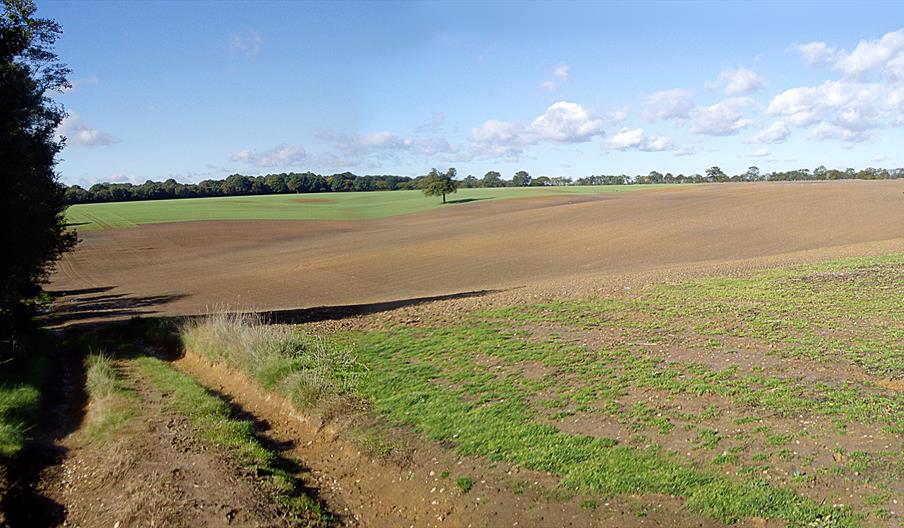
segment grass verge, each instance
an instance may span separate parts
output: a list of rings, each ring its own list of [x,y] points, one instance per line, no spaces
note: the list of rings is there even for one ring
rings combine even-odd
[[[38,420],[38,413],[43,389],[50,371],[50,363],[45,352],[48,336],[39,336],[29,348],[32,352],[26,357],[17,357],[5,360],[0,366],[0,459],[15,457],[21,452],[28,438],[28,432]]]
[[[298,479],[283,467],[281,458],[262,444],[256,437],[254,425],[251,421],[233,418],[231,407],[188,376],[170,367],[164,362],[154,358],[144,357],[135,360],[138,370],[160,390],[168,394],[167,402],[175,411],[187,416],[206,441],[228,450],[238,463],[262,480],[265,489],[275,497],[279,502],[308,526],[333,526],[338,521],[323,509],[321,505],[307,494]]]
[[[111,358],[107,354],[92,352],[86,357],[86,386],[89,397],[89,407],[86,419],[86,433],[90,441],[107,441],[136,414],[134,395],[126,387]]]

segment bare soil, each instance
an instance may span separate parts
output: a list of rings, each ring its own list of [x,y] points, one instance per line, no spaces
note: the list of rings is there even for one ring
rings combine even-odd
[[[317,313],[302,309],[341,305],[365,312],[411,306],[449,294],[480,296],[488,291],[507,290],[506,297],[520,299],[577,297],[626,284],[626,280],[661,282],[689,275],[736,270],[904,250],[904,181],[838,182],[693,185],[600,196],[560,196],[476,202],[438,210],[383,219],[348,222],[320,221],[232,221],[171,223],[85,232],[77,249],[61,260],[50,290],[79,305],[61,306],[61,317],[67,321],[129,316],[137,313],[196,314],[224,308],[275,311],[286,319],[315,320]]]
[[[10,512],[12,526],[130,527],[135,526],[173,527],[214,527],[231,526],[254,527],[279,527],[292,525],[282,511],[260,488],[254,477],[231,463],[229,454],[202,441],[186,417],[169,410],[163,403],[167,395],[160,392],[135,373],[126,369],[127,381],[138,399],[141,412],[111,438],[100,440],[90,438],[85,427],[80,427],[59,440],[55,448],[64,455],[47,466],[34,486],[33,494],[38,500],[11,505],[19,510]]]

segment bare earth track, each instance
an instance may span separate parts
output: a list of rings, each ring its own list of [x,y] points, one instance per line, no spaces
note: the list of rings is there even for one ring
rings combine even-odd
[[[465,292],[530,287],[531,295],[554,297],[592,293],[602,279],[640,273],[661,278],[698,269],[732,269],[899,251],[904,247],[904,181],[834,182],[694,185],[618,194],[560,196],[477,202],[441,210],[377,220],[349,222],[315,221],[233,221],[172,223],[86,232],[76,250],[65,257],[53,279],[52,290],[76,295],[82,306],[65,317],[127,316],[137,312],[191,314],[224,308],[279,310],[336,305],[353,305]]]

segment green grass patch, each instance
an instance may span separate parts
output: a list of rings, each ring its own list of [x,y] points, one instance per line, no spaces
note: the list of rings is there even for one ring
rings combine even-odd
[[[421,191],[351,192],[220,197],[107,203],[72,205],[66,211],[66,221],[77,230],[88,230],[118,227],[132,227],[142,224],[210,220],[357,220],[387,217],[430,210],[439,207],[460,207],[476,201],[567,194],[611,193],[635,191],[655,188],[659,185],[612,186],[461,189],[449,198],[451,203],[444,205],[434,197],[425,197]]]
[[[104,441],[108,440],[137,414],[136,401],[133,393],[127,389],[111,358],[105,354],[93,352],[86,357],[86,386],[89,397],[89,407],[87,415],[86,434],[91,441]]]
[[[42,391],[50,371],[50,363],[46,350],[49,339],[44,335],[34,340],[28,355],[5,360],[0,367],[0,459],[15,457],[20,453],[28,439],[30,429],[34,427],[39,418],[38,413],[41,401]]]
[[[233,418],[231,409],[227,404],[188,376],[172,368],[160,360],[145,357],[135,360],[140,371],[160,390],[170,395],[166,401],[174,410],[188,417],[193,425],[205,440],[228,451],[240,465],[253,472],[264,482],[265,486],[284,506],[307,522],[309,526],[331,526],[337,524],[337,520],[325,511],[319,503],[304,492],[299,481],[294,475],[282,468],[279,456],[260,443],[256,436],[252,421]]]
[[[463,476],[456,479],[455,483],[459,490],[463,493],[468,493],[472,489],[474,484],[474,480],[470,477],[466,476]]]
[[[362,390],[372,401],[374,409],[398,423],[407,424],[434,441],[454,444],[459,454],[485,457],[492,461],[507,461],[526,468],[560,475],[565,486],[581,493],[660,493],[684,497],[690,509],[729,523],[753,516],[784,519],[797,524],[833,519],[831,526],[850,526],[856,524],[849,512],[840,512],[760,481],[740,482],[683,464],[681,460],[654,447],[637,448],[619,445],[610,439],[563,433],[556,428],[537,422],[538,412],[528,402],[535,387],[523,378],[490,374],[472,359],[485,355],[513,360],[528,359],[562,367],[569,363],[568,353],[578,349],[559,343],[536,343],[513,334],[482,327],[469,327],[354,334],[360,355],[370,369]]]

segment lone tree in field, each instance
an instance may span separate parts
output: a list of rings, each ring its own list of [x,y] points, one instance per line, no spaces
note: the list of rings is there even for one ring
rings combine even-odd
[[[421,180],[420,185],[422,190],[426,196],[442,196],[442,203],[446,204],[446,194],[457,193],[457,186],[454,180],[456,173],[456,168],[451,168],[445,173],[441,173],[434,168]]]
[[[67,80],[68,68],[59,62],[53,50],[53,45],[62,30],[54,20],[35,18],[35,4],[30,0],[0,0],[0,108],[0,176],[4,191],[0,196],[0,207],[6,219],[3,235],[3,254],[0,258],[0,352],[16,349],[17,332],[34,312],[35,302],[56,260],[76,243],[76,234],[67,232],[64,217],[66,205],[63,188],[55,171],[56,157],[65,144],[55,133],[66,114],[61,106],[53,102],[48,94],[69,87]]]

